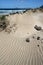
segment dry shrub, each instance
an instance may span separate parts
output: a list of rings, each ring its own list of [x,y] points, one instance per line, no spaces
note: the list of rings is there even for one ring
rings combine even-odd
[[[4,28],[5,30],[8,25],[9,25],[9,21],[7,20],[5,16],[0,16],[0,31],[4,30]]]
[[[6,28],[5,31],[5,32],[10,33],[11,31],[11,29],[10,28]]]

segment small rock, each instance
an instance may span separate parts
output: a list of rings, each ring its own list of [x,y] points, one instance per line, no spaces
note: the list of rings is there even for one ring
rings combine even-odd
[[[37,37],[37,40],[40,40],[40,37]]]
[[[37,45],[38,47],[40,46],[38,45]]]
[[[28,38],[26,38],[26,42],[30,42],[30,39]]]
[[[43,29],[39,26],[35,25],[34,28],[38,31],[42,30]]]

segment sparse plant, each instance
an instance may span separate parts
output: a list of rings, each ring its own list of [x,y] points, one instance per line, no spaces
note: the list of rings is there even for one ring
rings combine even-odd
[[[1,32],[3,30],[8,26],[9,22],[4,15],[2,16],[0,16],[0,26]]]
[[[5,20],[5,15],[1,15],[3,16],[0,16],[0,20]]]

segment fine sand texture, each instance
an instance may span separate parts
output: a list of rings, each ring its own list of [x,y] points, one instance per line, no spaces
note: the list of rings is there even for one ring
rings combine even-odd
[[[9,25],[8,26],[5,30],[1,31],[0,32],[0,65],[43,65],[43,12],[36,12],[34,13],[30,11],[26,11],[28,12],[20,14],[15,14],[7,16],[6,17],[9,21]],[[39,29],[36,29],[37,28]]]

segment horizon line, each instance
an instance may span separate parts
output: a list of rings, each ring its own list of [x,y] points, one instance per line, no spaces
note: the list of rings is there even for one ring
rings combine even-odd
[[[30,9],[36,9],[36,8],[0,8],[0,10],[30,10]],[[38,7],[37,7],[38,8]],[[39,7],[40,8],[40,7]]]

